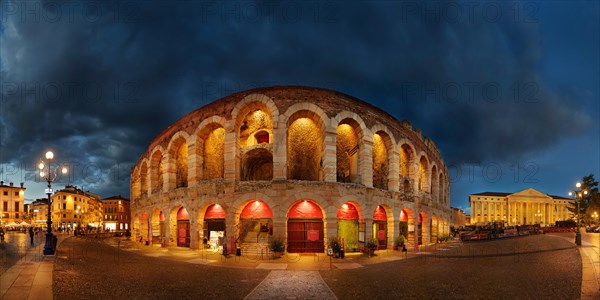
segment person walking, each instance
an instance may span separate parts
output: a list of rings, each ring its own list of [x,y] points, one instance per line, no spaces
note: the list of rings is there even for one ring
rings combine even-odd
[[[29,230],[30,241],[32,246],[34,245],[34,234],[33,227],[30,227]]]

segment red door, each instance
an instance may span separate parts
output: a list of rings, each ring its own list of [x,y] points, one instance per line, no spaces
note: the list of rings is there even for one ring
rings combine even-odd
[[[189,247],[190,245],[190,225],[189,221],[178,221],[177,226],[177,246],[182,247]]]
[[[288,246],[287,251],[291,253],[301,253],[310,252],[308,253],[324,252],[323,235],[323,222],[320,220],[316,221],[304,220],[290,220],[288,223]]]

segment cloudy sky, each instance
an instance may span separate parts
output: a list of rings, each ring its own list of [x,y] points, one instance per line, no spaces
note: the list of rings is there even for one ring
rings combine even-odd
[[[399,120],[407,119],[437,143],[448,166],[451,179],[451,206],[467,208],[467,194],[488,191],[513,192],[532,187],[548,194],[564,195],[580,177],[591,173],[600,175],[599,36],[600,7],[597,1],[501,2],[299,2],[276,2],[148,1],[142,2],[6,1],[0,2],[0,176],[3,181],[26,182],[26,199],[42,198],[44,185],[34,173],[35,165],[48,148],[55,151],[57,161],[71,165],[71,175],[60,178],[56,185],[73,184],[106,197],[120,194],[129,197],[129,170],[159,131],[196,108],[240,90],[272,85],[306,85],[333,89],[357,97],[388,111]]]

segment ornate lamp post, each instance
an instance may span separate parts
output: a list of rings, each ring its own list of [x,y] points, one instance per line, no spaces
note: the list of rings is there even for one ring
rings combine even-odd
[[[582,197],[588,193],[587,190],[581,190],[581,183],[577,182],[576,187],[580,190],[576,191],[569,191],[569,196],[573,196],[575,201],[577,202],[577,226],[575,244],[578,246],[582,245],[581,244],[580,221],[580,204]]]
[[[44,255],[54,255],[55,253],[52,230],[51,223],[52,225],[51,212],[51,196],[52,192],[51,183],[55,181],[57,177],[58,166],[53,168],[52,163],[54,156],[53,152],[49,151],[44,155],[47,160],[46,164],[41,158],[38,166],[40,173],[40,177],[44,179],[48,183],[46,191],[48,198],[48,205],[47,226],[46,241],[43,252]],[[61,171],[63,174],[67,174],[67,169],[63,166]]]

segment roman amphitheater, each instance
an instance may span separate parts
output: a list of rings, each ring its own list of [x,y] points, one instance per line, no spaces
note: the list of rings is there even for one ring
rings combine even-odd
[[[440,235],[448,233],[450,216],[448,170],[435,144],[407,121],[399,121],[384,111],[353,97],[337,92],[318,88],[285,86],[256,89],[237,93],[215,101],[188,114],[167,128],[155,138],[131,170],[131,207],[133,219],[133,233],[138,240],[170,247],[208,248],[263,247],[272,239],[281,237],[290,253],[326,251],[328,239],[335,237],[343,238],[346,251],[363,249],[367,240],[377,242],[380,249],[392,247],[395,237],[403,234],[411,245],[434,243]]]

